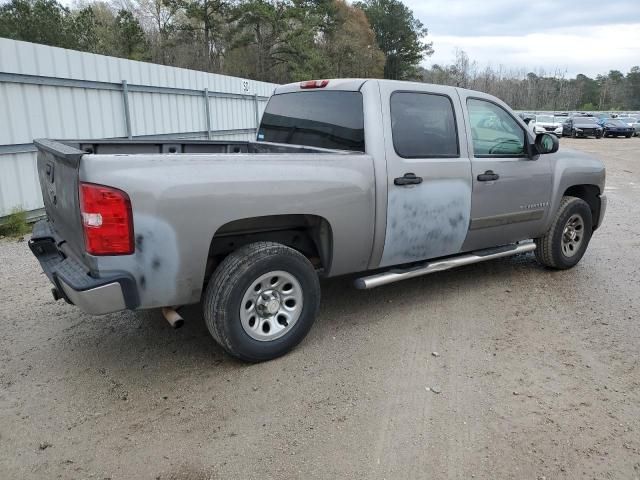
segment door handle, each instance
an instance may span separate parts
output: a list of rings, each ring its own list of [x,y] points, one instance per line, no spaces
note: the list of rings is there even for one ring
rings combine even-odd
[[[422,183],[423,179],[424,178],[416,176],[414,173],[405,173],[404,176],[395,178],[394,180],[394,184],[400,186],[412,185],[416,185]]]
[[[499,179],[499,175],[495,173],[491,170],[487,170],[486,172],[477,176],[477,180],[480,181],[494,181]]]

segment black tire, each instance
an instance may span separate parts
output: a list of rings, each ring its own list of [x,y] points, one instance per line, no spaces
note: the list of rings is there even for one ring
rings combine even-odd
[[[583,256],[588,246],[593,230],[593,225],[592,214],[589,206],[584,200],[574,197],[566,196],[561,199],[560,205],[549,230],[545,235],[539,238],[535,239],[536,247],[535,253],[538,261],[545,266],[556,269],[566,269],[571,268],[577,264]],[[568,256],[563,252],[563,240],[564,230],[569,220],[576,215],[580,216],[583,222],[582,231],[582,240],[580,245],[575,252]]]
[[[574,131],[572,131],[571,137],[575,139],[576,137],[577,139],[577,133],[574,129]]]
[[[631,138],[632,135],[631,134],[627,134],[626,136],[625,134],[625,138]]]
[[[279,243],[265,241],[249,244],[240,248],[227,256],[213,273],[203,298],[203,313],[208,330],[220,346],[232,356],[248,362],[259,362],[276,358],[288,352],[302,341],[311,328],[317,314],[320,302],[320,288],[318,276],[309,260],[297,251]],[[252,338],[245,330],[241,323],[240,310],[244,294],[255,279],[272,271],[283,271],[294,276],[300,285],[303,297],[302,310],[297,320],[290,330],[280,337],[270,341],[262,341]]]

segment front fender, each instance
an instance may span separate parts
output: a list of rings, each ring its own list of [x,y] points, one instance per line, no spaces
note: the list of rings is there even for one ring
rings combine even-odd
[[[553,185],[550,212],[545,225],[545,232],[549,228],[556,212],[565,193],[569,188],[579,186],[595,186],[598,190],[598,197],[604,193],[606,173],[605,166],[598,158],[579,151],[568,149],[563,149],[551,155],[551,163],[553,171]]]

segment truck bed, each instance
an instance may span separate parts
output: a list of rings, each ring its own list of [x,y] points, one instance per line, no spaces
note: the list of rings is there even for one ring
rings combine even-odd
[[[224,141],[181,139],[138,139],[134,140],[122,139],[94,140],[59,140],[39,139],[34,142],[39,148],[58,156],[64,156],[68,158],[78,158],[85,154],[187,154],[254,153],[258,154],[263,153],[342,153],[349,154],[353,152],[338,150],[329,150],[320,148],[263,142],[241,141]]]
[[[324,223],[331,226],[330,237],[335,252],[327,260],[325,274],[334,275],[367,269],[373,236],[375,195],[373,158],[366,153],[262,142],[191,140],[184,139],[122,140],[44,140],[35,140],[38,151],[38,172],[47,215],[46,225],[39,229],[43,260],[49,262],[53,244],[61,259],[67,259],[96,281],[133,285],[138,300],[134,304],[118,297],[119,303],[127,308],[143,308],[194,303],[200,300],[210,250],[216,238],[225,238],[227,243],[237,241],[255,229],[296,228]],[[129,196],[132,211],[135,248],[133,254],[93,255],[86,252],[78,188],[82,184],[102,185],[120,190]],[[73,289],[74,275],[61,290]]]

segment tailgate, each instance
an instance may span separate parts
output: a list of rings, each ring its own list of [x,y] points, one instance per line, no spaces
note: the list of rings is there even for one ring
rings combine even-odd
[[[84,251],[84,243],[79,204],[79,168],[80,160],[84,152],[59,142],[43,139],[33,141],[38,148],[37,161],[38,174],[45,208],[50,226],[56,236],[57,243],[66,242],[66,249],[72,251],[77,257],[81,258]]]

